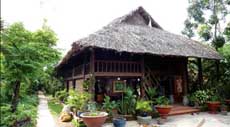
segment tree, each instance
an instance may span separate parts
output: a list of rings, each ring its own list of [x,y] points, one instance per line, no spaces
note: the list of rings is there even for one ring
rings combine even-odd
[[[230,9],[229,11],[230,4],[229,0],[189,0],[188,14],[188,18],[184,21],[185,27],[182,33],[190,38],[191,38],[197,35],[204,41],[209,42],[211,42],[212,46],[217,50],[224,45],[228,37],[229,36],[224,36],[224,31],[223,27],[228,27],[224,24],[228,24],[225,21],[226,16],[230,14]]]
[[[49,65],[54,65],[59,58],[60,54],[54,47],[56,43],[57,39],[55,33],[48,27],[44,23],[42,29],[32,32],[25,29],[22,23],[15,23],[3,29],[1,33],[2,40],[1,41],[1,53],[4,57],[2,64],[4,68],[4,73],[2,73],[2,78],[6,83],[9,89],[13,91],[11,102],[12,106],[12,112],[15,112],[17,105],[20,93],[21,84],[31,85],[35,81],[37,80],[42,73],[45,73],[44,68]]]

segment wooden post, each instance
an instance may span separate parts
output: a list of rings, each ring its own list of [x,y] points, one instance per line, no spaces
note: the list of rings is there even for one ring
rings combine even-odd
[[[142,77],[140,89],[141,94],[140,92],[141,96],[141,98],[143,98],[145,94],[144,91],[143,85],[145,76],[145,72],[144,63],[145,65],[144,60],[144,56],[142,56],[141,61],[141,67]]]
[[[95,74],[95,53],[94,49],[91,50],[90,61],[90,78],[94,78]],[[93,95],[92,99],[95,99],[95,84],[91,84],[91,88],[89,88],[89,90]]]
[[[66,91],[69,92],[69,80],[66,80]]]
[[[83,79],[85,80],[85,71],[86,65],[85,67],[86,63],[86,53],[84,53],[84,57],[82,70]]]
[[[190,92],[189,87],[189,80],[188,67],[188,58],[186,58],[185,69],[185,77],[187,88],[186,89],[188,94]]]
[[[219,62],[221,61],[217,60],[216,59],[215,65],[216,63],[216,80],[218,83],[219,79]]]
[[[198,82],[200,89],[203,87],[203,80],[202,67],[202,63],[201,58],[196,59],[198,60]]]

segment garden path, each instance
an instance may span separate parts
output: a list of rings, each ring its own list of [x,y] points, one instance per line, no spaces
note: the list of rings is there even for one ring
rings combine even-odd
[[[53,127],[57,126],[55,124],[55,122],[48,108],[48,103],[47,99],[42,92],[39,92],[39,96],[38,94],[39,100],[38,112],[37,127]]]

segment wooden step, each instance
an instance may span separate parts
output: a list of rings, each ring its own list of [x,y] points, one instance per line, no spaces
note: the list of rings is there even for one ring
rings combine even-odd
[[[190,114],[200,112],[200,110],[192,107],[186,106],[176,106],[178,105],[174,106],[173,107],[170,112],[169,114],[170,116],[175,115],[187,114],[192,113]]]

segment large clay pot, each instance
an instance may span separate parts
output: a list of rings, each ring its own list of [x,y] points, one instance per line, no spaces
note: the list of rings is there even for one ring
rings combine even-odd
[[[172,106],[156,106],[155,105],[156,109],[160,115],[161,118],[163,119],[167,119],[167,117],[169,113],[171,110]]]
[[[215,114],[217,113],[217,110],[220,106],[220,102],[218,101],[213,102],[209,101],[211,102],[207,102],[209,111],[211,111],[208,113]]]
[[[109,113],[103,112],[97,113],[99,114],[95,116],[91,116],[90,113],[91,112],[86,112],[84,113],[83,113],[80,115],[84,122],[87,127],[101,127],[103,125],[107,118],[108,114]]]

